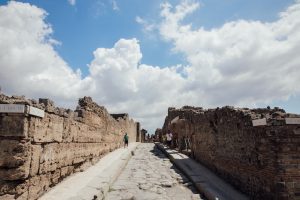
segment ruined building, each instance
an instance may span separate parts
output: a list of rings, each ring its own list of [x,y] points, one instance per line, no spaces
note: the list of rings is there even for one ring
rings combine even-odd
[[[240,109],[231,107],[227,107],[205,110],[199,107],[194,107],[186,106],[180,109],[169,108],[162,131],[157,131],[157,135],[165,134],[169,128],[174,134],[174,143],[179,149],[188,153],[201,163],[218,174],[237,188],[247,194],[253,199],[300,199],[300,115],[288,114],[283,110],[278,108],[270,109]]]
[[[128,132],[130,142],[142,137],[140,135],[139,124],[130,119],[127,114],[115,115],[110,115],[105,108],[94,103],[90,97],[86,97],[79,99],[79,105],[75,111],[55,107],[52,101],[45,99],[40,99],[39,102],[32,100],[28,100],[23,97],[9,97],[0,94],[0,199],[11,200],[9,199],[32,200],[36,199],[51,187],[55,185],[67,176],[75,172],[80,171],[95,163],[102,157],[109,152],[120,147],[123,143],[123,136],[124,132]]]

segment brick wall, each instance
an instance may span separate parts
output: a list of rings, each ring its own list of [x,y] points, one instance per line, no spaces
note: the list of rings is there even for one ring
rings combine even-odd
[[[0,199],[10,200],[11,199],[36,199],[43,194],[46,190],[55,185],[67,176],[75,172],[81,171],[95,163],[102,157],[109,152],[123,145],[123,133],[127,132],[131,142],[135,142],[137,134],[137,127],[135,122],[126,115],[116,119],[111,116],[104,107],[99,106],[95,103],[89,97],[85,97],[79,100],[79,105],[75,111],[58,108],[54,106],[52,101],[45,99],[40,99],[39,103],[33,100],[28,100],[23,97],[8,97],[0,94],[0,103],[11,104],[24,104],[33,106],[45,110],[45,116],[42,118],[26,114],[0,113]]]
[[[197,160],[209,168],[217,173],[240,190],[250,195],[252,199],[300,199],[300,132],[299,115],[285,113],[284,110],[278,108],[272,109],[239,109],[231,107],[227,107],[205,110],[201,108],[197,108],[186,106],[180,109],[169,108],[163,129],[163,133],[166,133],[167,129],[171,129],[178,141],[177,145],[183,149],[187,149],[186,145],[182,147],[184,139],[191,142],[188,146],[191,150],[191,154]],[[285,121],[291,118],[293,122]]]

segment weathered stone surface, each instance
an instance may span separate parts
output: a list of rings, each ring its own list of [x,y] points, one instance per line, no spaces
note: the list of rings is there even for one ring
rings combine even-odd
[[[285,111],[279,108],[269,109],[249,109],[245,108],[241,109],[226,106],[228,107],[204,110],[199,108],[187,107],[179,109],[169,108],[163,129],[162,134],[166,133],[169,128],[174,134],[174,146],[178,146],[182,151],[187,153],[219,174],[238,188],[247,193],[253,198],[258,199],[284,199],[286,194],[289,199],[294,199],[300,191],[294,187],[292,183],[299,183],[299,172],[300,157],[295,155],[300,155],[300,135],[296,135],[299,125],[286,125],[285,118],[298,115],[285,113]],[[280,180],[285,183],[279,191],[277,184]],[[259,122],[254,124],[260,126],[253,126],[253,121]],[[170,122],[177,117],[177,121]]]
[[[28,198],[29,199],[36,199],[42,195],[49,187],[51,184],[51,174],[46,174],[44,175],[36,176],[29,179],[29,188],[28,193],[29,191]]]
[[[62,167],[61,170],[61,174],[60,174],[62,178],[63,178],[71,174],[72,174],[72,173],[74,169],[74,167],[72,166],[65,166],[67,167]]]
[[[5,169],[0,169],[0,176],[2,179],[3,180],[10,180],[8,181],[16,180],[25,179],[27,178],[29,174],[29,170],[30,166],[28,162],[27,163],[17,168]]]
[[[30,176],[34,176],[38,174],[40,163],[40,156],[41,158],[42,149],[41,145],[31,145],[31,163],[30,172]]]
[[[48,113],[54,113],[55,109],[56,109],[54,105],[54,102],[52,100],[43,98],[39,98],[39,102],[41,105],[42,103],[45,109]]]
[[[30,137],[32,137],[34,142],[60,142],[62,141],[63,129],[63,117],[61,117],[57,115],[46,113],[44,118],[31,117],[30,122],[29,129],[30,133]]]
[[[95,127],[86,125],[85,123],[76,121],[66,118],[65,117],[63,125],[64,127],[62,138],[62,141],[65,142],[102,142],[103,134],[106,134],[106,130],[102,129],[99,129]]]
[[[25,195],[27,190],[28,192],[28,181],[21,180],[17,182],[15,181],[6,181],[0,180],[0,196],[5,196],[5,194],[11,195],[20,196],[25,193]]]
[[[27,137],[28,131],[28,121],[26,117],[22,114],[11,114],[7,115],[3,114],[0,114],[0,137],[6,136],[21,137]]]
[[[177,200],[184,200],[201,199],[199,194],[196,192],[194,187],[190,184],[188,187],[179,182],[178,179],[187,179],[184,175],[177,170],[166,156],[162,152],[155,148],[153,143],[145,143],[138,146],[133,157],[129,161],[127,165],[118,178],[114,183],[105,199],[111,200],[132,199],[146,199]]]
[[[15,140],[3,139],[5,140],[0,140],[0,168],[15,168],[19,166],[24,164],[28,159],[30,150],[29,149],[29,143],[24,141],[22,142],[18,141],[20,140]]]
[[[39,103],[33,100],[27,100],[23,97],[9,97],[0,94],[0,103],[21,103],[45,110],[45,118],[40,118],[35,116],[24,114],[19,115],[13,114],[0,114],[0,198],[27,199],[33,200],[36,199],[49,188],[60,182],[63,178],[75,172],[83,170],[96,162],[107,153],[119,147],[123,144],[123,136],[126,131],[130,137],[129,141],[136,141],[137,133],[136,123],[128,117],[116,120],[109,114],[105,108],[94,103],[89,96],[79,100],[79,106],[75,112],[70,110],[55,107],[53,101],[46,99],[40,99]]]
[[[2,140],[0,143],[0,179],[5,180],[13,180],[24,179],[28,177],[29,173],[31,155],[30,154],[30,150],[29,143],[24,141],[21,142],[17,140]]]

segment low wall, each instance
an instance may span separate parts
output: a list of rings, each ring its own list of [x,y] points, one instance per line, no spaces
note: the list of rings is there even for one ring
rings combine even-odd
[[[220,175],[239,189],[249,195],[254,199],[300,199],[300,116],[293,114],[287,114],[281,109],[239,109],[231,107],[227,107],[205,110],[201,108],[197,108],[186,106],[180,109],[169,108],[168,112],[162,132],[165,134],[169,128],[177,139],[176,145],[182,149],[191,148],[191,154],[197,160]]]
[[[0,104],[14,104],[30,106],[34,108],[37,115],[39,115],[41,110],[45,110],[43,117],[35,116],[35,112],[15,113],[11,112],[5,113],[0,113],[0,199],[29,199],[31,200],[36,199],[51,187],[55,185],[67,176],[75,172],[81,171],[95,163],[102,157],[109,152],[123,145],[123,135],[126,131],[129,136],[129,142],[136,141],[137,131],[137,127],[135,122],[127,117],[128,115],[116,119],[111,116],[104,107],[99,106],[89,97],[85,97],[79,100],[79,105],[75,111],[57,108],[53,104],[50,100],[44,99],[40,99],[39,103],[33,100],[27,100],[23,97],[8,97],[0,94]]]

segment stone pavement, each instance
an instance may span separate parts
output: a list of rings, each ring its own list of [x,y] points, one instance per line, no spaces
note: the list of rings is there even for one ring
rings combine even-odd
[[[42,196],[39,200],[81,200],[104,199],[109,190],[109,189],[112,184],[120,174],[123,169],[126,165],[132,154],[136,148],[140,143],[129,143],[129,148],[120,148],[108,154],[101,159],[98,163],[84,171],[74,174],[63,181],[50,190],[50,191]]]
[[[190,158],[174,149],[171,149],[159,143],[156,143],[156,147],[163,151],[170,159],[193,183],[200,192],[203,193],[206,198],[210,200],[246,200],[250,199],[250,198],[238,191],[230,185],[216,175],[211,171],[199,163]]]
[[[153,143],[143,143],[138,146],[134,154],[121,174],[117,179],[110,189],[106,199],[111,200],[177,200],[196,200],[201,199],[199,194],[192,185],[192,184],[182,173],[178,171],[166,156],[158,149],[157,149]]]

